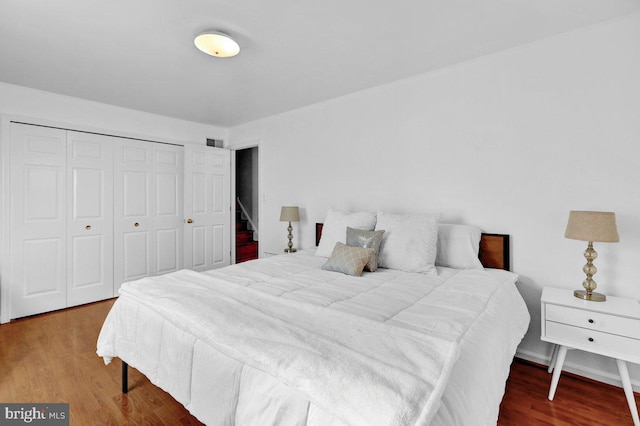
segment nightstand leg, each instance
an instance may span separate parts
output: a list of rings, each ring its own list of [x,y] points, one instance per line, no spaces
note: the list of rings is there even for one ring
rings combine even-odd
[[[548,373],[552,373],[557,359],[558,350],[558,346],[560,345],[554,345],[553,348],[551,359],[548,368]]]
[[[616,359],[616,361],[618,368],[623,387],[635,426],[640,426],[640,421],[630,380],[627,366],[625,361]]]
[[[552,401],[555,395],[558,383],[562,370],[568,348],[565,346],[559,345],[556,362],[554,368],[551,384],[548,397],[549,400]]]

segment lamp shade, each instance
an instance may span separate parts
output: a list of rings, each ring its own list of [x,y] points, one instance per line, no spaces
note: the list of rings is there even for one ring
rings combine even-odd
[[[281,210],[280,221],[287,222],[296,222],[300,221],[299,210],[298,206],[282,206]]]
[[[618,242],[619,238],[616,225],[615,212],[575,211],[570,211],[567,227],[565,233],[565,237],[570,239],[594,242]]]

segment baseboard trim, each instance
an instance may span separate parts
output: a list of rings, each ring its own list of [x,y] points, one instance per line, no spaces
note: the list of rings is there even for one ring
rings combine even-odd
[[[601,370],[589,368],[573,363],[565,361],[562,370],[570,373],[597,381],[605,383],[622,388],[622,384],[620,378],[617,374],[612,374]],[[515,357],[538,364],[548,366],[550,362],[550,356],[539,354],[532,351],[517,349]],[[640,382],[632,379],[631,382],[634,392],[640,393]]]

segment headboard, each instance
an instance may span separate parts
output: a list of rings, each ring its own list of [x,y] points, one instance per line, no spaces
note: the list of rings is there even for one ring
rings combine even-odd
[[[503,269],[509,271],[510,269],[510,236],[506,234],[495,234],[483,233],[481,237],[479,252],[479,258],[483,266],[487,268]],[[323,225],[322,223],[316,223],[316,246],[318,245],[321,237]]]

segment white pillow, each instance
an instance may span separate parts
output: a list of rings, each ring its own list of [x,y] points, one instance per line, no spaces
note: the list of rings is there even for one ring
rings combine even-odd
[[[407,272],[422,272],[436,274],[435,263],[437,251],[438,215],[423,214],[405,215],[378,212],[377,218],[376,229],[385,230],[380,248],[379,261],[379,267],[401,270]]]
[[[484,269],[478,257],[479,249],[479,245],[482,233],[480,229],[468,225],[440,224],[438,228],[438,243],[436,261],[436,265],[460,269]]]
[[[362,229],[370,231],[374,229],[376,222],[376,217],[375,213],[365,212],[346,212],[330,208],[325,219],[322,231],[322,235],[316,253],[317,256],[330,257],[337,242],[346,243],[346,235],[347,227]]]

